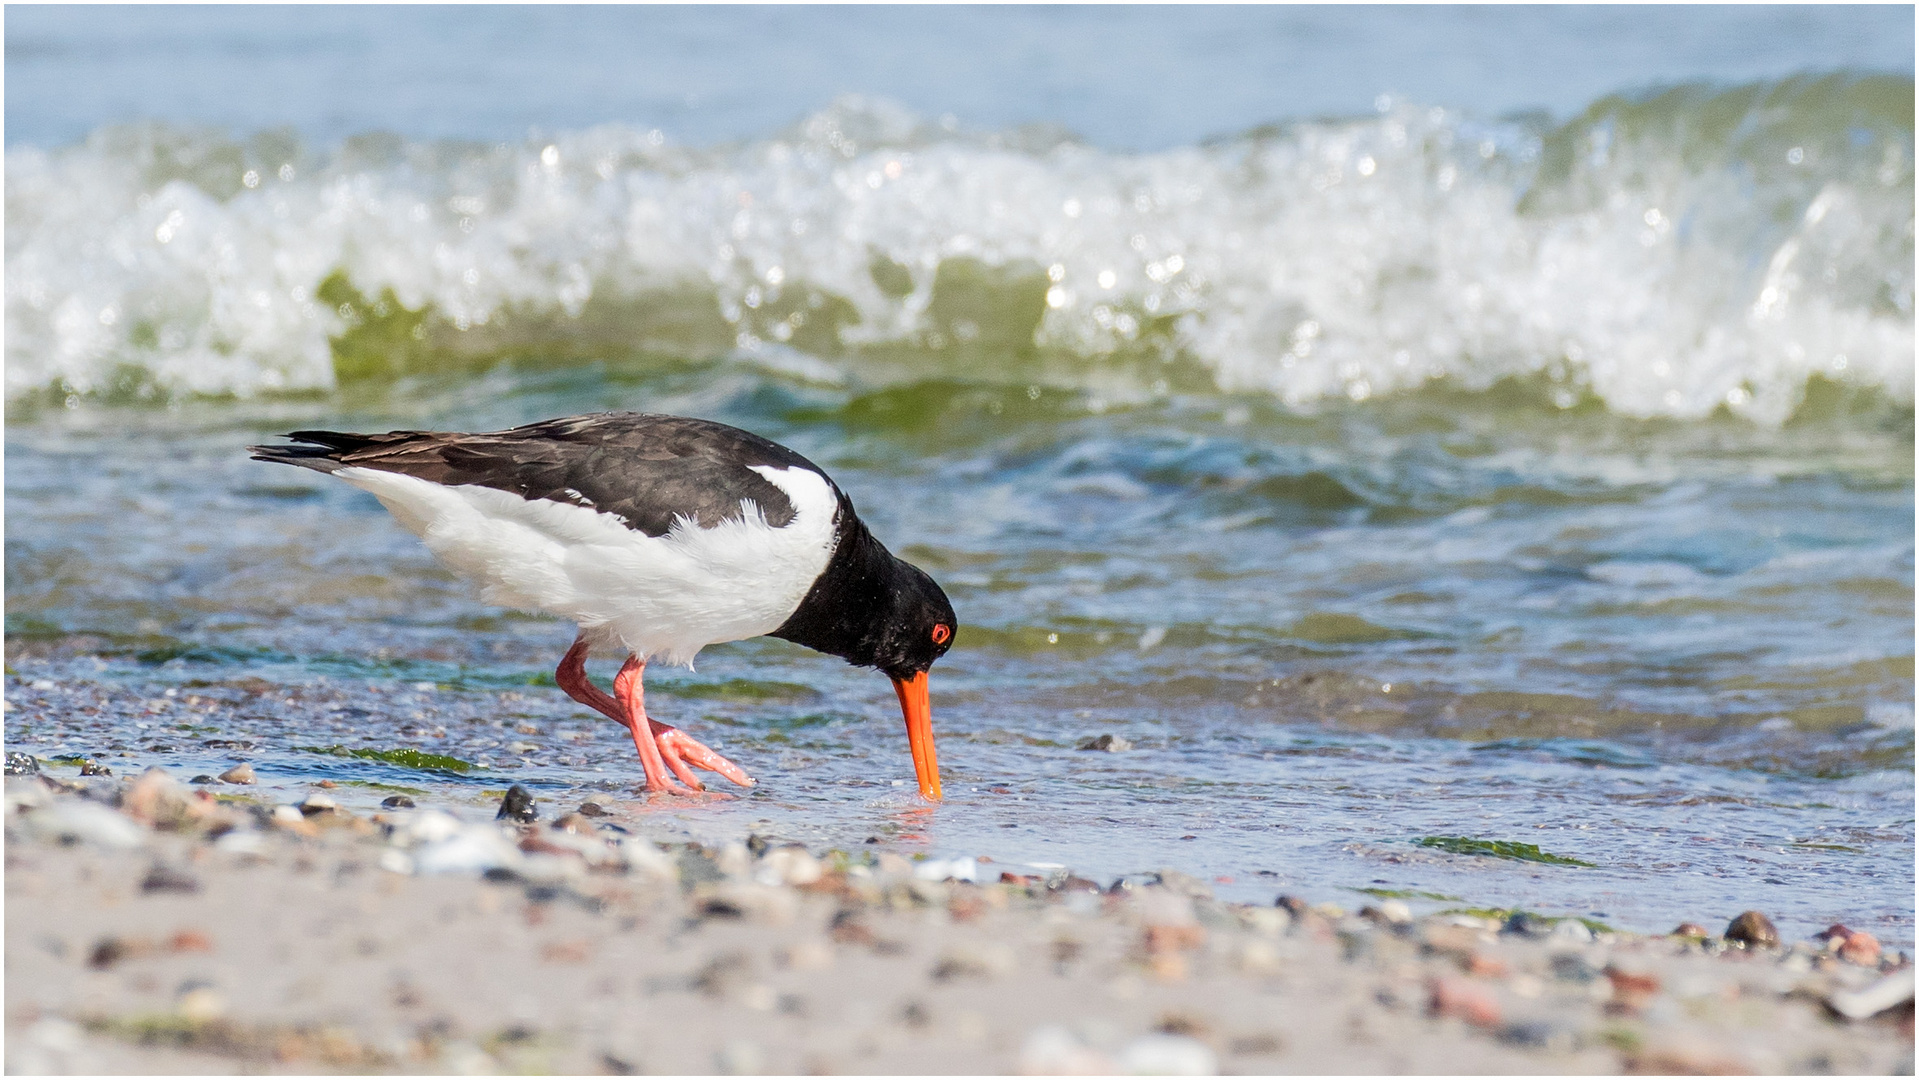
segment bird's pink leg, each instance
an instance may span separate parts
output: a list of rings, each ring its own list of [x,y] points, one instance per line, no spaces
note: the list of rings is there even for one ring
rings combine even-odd
[[[731,761],[711,750],[681,730],[648,718],[649,727],[664,764],[695,790],[705,790],[688,765],[719,773],[739,786],[750,787],[757,782]],[[572,699],[597,711],[632,731],[627,712],[618,700],[602,691],[589,680],[584,665],[589,650],[585,638],[581,634],[556,668],[556,682]]]
[[[642,682],[645,664],[636,654],[629,657],[614,680],[614,693],[628,715],[627,724],[639,752],[646,777],[646,791],[691,795],[695,789],[682,786],[670,778],[650,723],[645,714]]]
[[[556,684],[574,700],[595,710],[624,726],[629,726],[625,713],[615,699],[594,685],[586,674],[585,663],[589,650],[585,635],[581,633],[562,659],[555,672]]]
[[[700,786],[684,763],[718,773],[736,785],[743,787],[754,787],[757,781],[734,763],[703,745],[680,729],[652,721],[653,731],[662,755],[675,772],[696,787]]]

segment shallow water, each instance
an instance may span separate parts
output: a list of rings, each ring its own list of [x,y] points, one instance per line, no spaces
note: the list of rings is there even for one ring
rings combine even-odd
[[[1241,399],[1199,395],[1095,413],[1069,395],[1026,413],[983,406],[1024,390],[913,388],[943,404],[939,423],[874,424],[867,399],[717,366],[698,372],[537,371],[477,402],[471,381],[423,384],[353,409],[334,401],[143,410],[84,407],[12,427],[8,438],[10,747],[195,773],[250,759],[277,791],[332,777],[367,807],[400,786],[485,810],[506,783],[528,783],[557,811],[591,797],[627,805],[638,771],[623,732],[564,699],[550,679],[569,628],[481,606],[367,495],[321,478],[246,460],[243,445],[292,427],[483,427],[625,403],[726,418],[789,442],[835,473],[882,537],[940,577],[963,620],[957,647],[934,673],[948,804],[929,814],[917,806],[891,688],[878,676],[776,641],[713,647],[693,672],[656,668],[648,701],[747,766],[763,785],[743,801],[644,810],[661,827],[712,840],[754,831],[835,847],[879,841],[934,853],[1060,864],[1103,877],[1174,867],[1229,879],[1221,893],[1258,898],[1281,887],[1336,900],[1342,888],[1403,889],[1593,917],[1641,929],[1763,906],[1796,933],[1838,918],[1908,941],[1912,855],[1911,484],[1906,436],[1823,425],[1765,433],[1738,422],[1660,425],[1447,398],[1346,406],[1309,418]],[[1513,840],[1596,865],[1587,869],[1463,857],[1414,846],[1425,835]],[[465,776],[324,755],[300,748],[413,748],[473,763]],[[1134,743],[1119,754],[1074,749],[1102,733]]]
[[[841,100],[788,129],[724,145],[682,145],[635,121],[491,145],[366,136],[336,144],[155,126],[97,128],[81,145],[7,148],[7,748],[193,776],[249,759],[276,797],[330,778],[360,808],[400,791],[486,814],[509,783],[534,787],[550,815],[592,798],[664,832],[716,840],[748,834],[1069,867],[1101,879],[1171,867],[1212,878],[1228,897],[1361,900],[1360,889],[1412,892],[1418,904],[1523,907],[1651,930],[1763,908],[1792,936],[1840,919],[1902,946],[1913,942],[1913,397],[1911,76],[1850,72],[1600,99],[1567,119],[1500,119],[1388,97],[1367,115],[1300,121],[1140,154],[1028,130],[972,132],[879,100]],[[618,407],[709,416],[785,441],[832,472],[879,536],[946,586],[962,628],[932,681],[948,803],[919,806],[891,687],[879,676],[774,640],[714,646],[694,670],[652,670],[649,704],[745,765],[763,784],[741,799],[644,804],[630,742],[552,687],[571,627],[482,605],[367,495],[313,474],[247,460],[243,447],[301,427],[483,429]],[[1473,857],[1418,843],[1439,836],[1524,843],[1587,866]],[[405,749],[451,758],[438,769],[351,755]],[[1131,743],[1118,753],[1076,748],[1101,734]]]

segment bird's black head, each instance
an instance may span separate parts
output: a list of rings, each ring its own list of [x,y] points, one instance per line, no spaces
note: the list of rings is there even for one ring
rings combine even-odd
[[[931,724],[928,670],[952,646],[958,626],[950,601],[928,574],[890,554],[864,527],[843,495],[840,534],[832,559],[790,618],[771,634],[845,659],[855,665],[876,667],[891,678],[900,701],[921,796],[938,802],[942,792]]]
[[[949,599],[927,573],[889,553],[847,509],[843,524],[843,533],[832,560],[792,616],[771,634],[844,659],[855,665],[875,667],[895,679],[907,679],[924,672],[951,647],[959,627]]]
[[[906,679],[926,671],[951,647],[958,629],[956,616],[946,595],[930,576],[911,564],[896,559],[890,601],[880,624],[871,664],[893,678]]]

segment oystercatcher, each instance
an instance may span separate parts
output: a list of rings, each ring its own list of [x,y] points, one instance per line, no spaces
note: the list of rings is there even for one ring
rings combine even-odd
[[[628,727],[640,755],[648,791],[686,794],[703,787],[688,766],[714,771],[745,787],[756,783],[743,770],[679,730],[646,717],[641,679],[649,660],[688,665],[706,645],[769,634],[879,670],[891,677],[903,712],[920,792],[929,801],[942,797],[929,710],[928,669],[951,645],[958,624],[947,596],[926,573],[892,555],[862,524],[849,497],[818,467],[792,450],[740,429],[706,420],[654,414],[603,413],[554,419],[494,433],[294,431],[297,444],[249,447],[255,459],[315,468],[371,493],[451,570],[480,584],[486,602],[554,614],[578,622],[579,635],[556,669],[557,684],[575,700]],[[588,680],[583,663],[594,647],[617,647],[629,654],[608,695]]]

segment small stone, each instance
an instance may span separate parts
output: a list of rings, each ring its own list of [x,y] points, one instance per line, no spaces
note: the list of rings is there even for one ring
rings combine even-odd
[[[1077,749],[1083,751],[1124,752],[1133,749],[1134,745],[1131,741],[1123,737],[1108,733],[1084,739],[1077,745]]]
[[[1703,926],[1694,922],[1683,922],[1670,932],[1669,936],[1690,939],[1705,939],[1710,937],[1709,931]]]
[[[210,987],[200,986],[188,990],[180,997],[175,1008],[181,1017],[191,1023],[200,1024],[218,1019],[226,1010],[226,1003],[223,997]]]
[[[1546,937],[1552,933],[1553,925],[1551,921],[1531,912],[1519,911],[1508,917],[1502,928],[1502,932],[1534,938]]]
[[[1097,882],[1070,874],[1055,883],[1047,885],[1049,892],[1056,894],[1087,893],[1098,894],[1103,892]]]
[[[1499,1027],[1501,1016],[1497,1002],[1484,991],[1462,980],[1450,978],[1437,978],[1432,981],[1429,1011],[1436,1016],[1455,1016],[1477,1027],[1494,1028]]]
[[[1276,898],[1274,906],[1285,910],[1295,919],[1303,918],[1310,909],[1310,905],[1302,899],[1291,895],[1282,894]]]
[[[1780,941],[1777,929],[1767,916],[1757,911],[1746,911],[1732,920],[1723,936],[1725,940],[1743,944],[1750,948],[1768,948],[1777,947]]]
[[[1550,965],[1553,976],[1559,980],[1583,984],[1592,982],[1600,976],[1601,971],[1582,956],[1576,953],[1562,953],[1552,958]]]
[[[1358,913],[1359,917],[1383,926],[1397,926],[1411,924],[1412,914],[1409,906],[1402,901],[1394,899],[1385,901],[1378,906],[1368,905],[1362,907]]]
[[[161,864],[155,864],[149,871],[141,884],[141,891],[146,894],[161,892],[168,892],[189,894],[199,892],[201,887],[199,881],[190,875]]]
[[[5,754],[4,774],[9,776],[18,775],[33,775],[39,772],[38,762],[32,755],[21,752],[9,752]]]
[[[253,767],[248,763],[243,762],[232,767],[219,775],[220,780],[227,783],[242,785],[251,785],[255,783],[257,778]]]
[[[318,782],[317,786],[323,789],[332,790],[337,789],[337,783],[331,780],[322,780]]]
[[[89,758],[80,763],[80,776],[100,776],[109,777],[113,775],[110,769]]]
[[[212,775],[202,774],[193,777],[189,782],[195,785],[207,785],[219,783]]]
[[[310,817],[320,814],[338,811],[338,804],[332,797],[317,793],[313,793],[306,796],[299,805],[299,809],[303,816]]]
[[[152,944],[147,939],[106,937],[97,942],[89,955],[88,966],[96,970],[106,970],[121,960],[144,955],[152,951]]]
[[[608,812],[598,804],[594,802],[585,802],[579,807],[578,812],[582,815],[589,817],[597,817],[608,816]]]
[[[382,799],[381,806],[385,809],[401,809],[414,808],[416,804],[413,799],[405,795],[393,795]]]
[[[532,793],[522,785],[515,784],[508,790],[503,798],[496,816],[496,820],[508,820],[522,822],[533,822],[539,817]]]
[[[174,953],[190,952],[210,952],[214,949],[211,939],[203,932],[192,929],[184,929],[177,932],[169,939],[167,948]]]
[[[1623,969],[1615,965],[1609,965],[1603,972],[1611,983],[1613,1002],[1624,1010],[1636,1011],[1660,992],[1662,984],[1657,976],[1649,973]]]
[[[1118,1072],[1136,1075],[1164,1075],[1209,1076],[1219,1073],[1216,1053],[1203,1042],[1189,1036],[1176,1034],[1149,1034],[1136,1039],[1119,1050]]]
[[[1845,961],[1867,967],[1876,966],[1880,958],[1881,950],[1880,944],[1874,936],[1862,931],[1853,931],[1838,948],[1838,955]]]
[[[1560,920],[1553,925],[1551,936],[1561,940],[1581,944],[1589,943],[1594,939],[1591,930],[1578,920],[1569,918]]]

